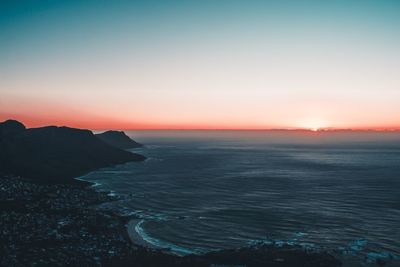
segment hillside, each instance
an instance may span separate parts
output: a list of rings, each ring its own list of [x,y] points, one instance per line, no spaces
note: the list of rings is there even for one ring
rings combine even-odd
[[[91,132],[92,131],[65,127],[58,127],[52,126],[37,128],[26,129],[24,125],[16,121],[9,120],[0,124],[0,171],[13,174],[44,181],[55,182],[62,182],[71,181],[73,178],[102,167],[134,161],[142,161],[146,158],[141,155],[122,150],[112,146],[102,141]]]

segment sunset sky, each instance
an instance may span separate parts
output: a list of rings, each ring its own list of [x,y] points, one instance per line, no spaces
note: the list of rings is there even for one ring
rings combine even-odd
[[[368,0],[348,1],[101,1],[0,1],[0,121],[11,118],[20,120],[31,127],[53,124],[95,129],[235,129],[304,128],[379,128],[400,129],[400,1]]]

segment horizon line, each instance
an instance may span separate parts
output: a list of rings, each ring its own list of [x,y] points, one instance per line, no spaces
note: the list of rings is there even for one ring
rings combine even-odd
[[[360,128],[362,129],[356,128],[323,128],[319,129],[307,128],[261,128],[263,129],[257,128],[198,128],[124,128],[118,129],[103,128],[99,129],[91,129],[89,130],[98,131],[116,130],[125,131],[294,131],[303,131],[316,133],[331,132],[400,132],[400,128]]]
[[[109,127],[93,127],[82,125],[77,125],[66,123],[65,124],[61,123],[41,123],[33,125],[22,120],[14,118],[10,118],[3,121],[14,120],[22,123],[28,128],[37,128],[49,126],[65,127],[82,129],[86,129],[94,131],[105,131],[109,130],[130,131],[300,131],[316,133],[331,132],[400,132],[400,126],[373,127],[353,127],[355,128],[347,127],[287,127],[265,128],[206,128],[202,127],[200,128],[192,127],[194,128],[182,127],[160,127],[162,128],[157,127],[151,128],[152,127],[135,128],[115,127],[116,125]]]

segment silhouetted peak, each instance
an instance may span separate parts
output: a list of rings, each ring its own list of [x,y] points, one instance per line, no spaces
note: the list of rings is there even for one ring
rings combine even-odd
[[[133,140],[122,131],[115,131],[111,130],[100,134],[96,134],[97,137],[104,142],[108,143],[108,144],[118,148],[125,149],[133,148],[142,147],[142,144],[138,143]]]
[[[3,135],[10,135],[18,133],[23,131],[27,129],[26,128],[21,122],[14,120],[7,120],[1,123],[0,124],[0,134]]]
[[[73,134],[90,135],[90,136],[94,134],[89,130],[85,129],[81,129],[73,128],[62,126],[63,127],[53,126],[44,126],[46,127],[33,128],[27,129],[30,131],[48,133],[68,134]]]
[[[122,131],[121,131],[110,130],[106,131],[98,135],[109,136],[120,137],[122,136],[130,138]]]
[[[132,161],[143,161],[146,157],[113,147],[100,140],[89,130],[64,127],[50,126],[26,129],[23,125],[15,121],[8,121],[0,124],[0,172],[9,173],[39,180],[47,180],[57,182],[62,182],[96,169],[109,166],[113,164],[120,164]],[[19,132],[16,134],[8,134],[12,132]],[[7,134],[3,134],[5,129]]]

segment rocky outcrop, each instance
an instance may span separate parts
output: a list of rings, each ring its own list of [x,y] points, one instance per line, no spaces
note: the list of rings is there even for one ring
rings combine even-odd
[[[142,147],[143,145],[139,143],[136,142],[129,137],[122,131],[107,131],[105,132],[100,134],[96,134],[97,137],[108,144],[121,149],[128,149]]]
[[[71,181],[73,178],[102,167],[134,161],[142,161],[146,158],[141,155],[122,150],[112,146],[102,141],[94,135],[91,131],[87,130],[64,127],[58,127],[52,126],[37,128],[26,129],[22,124],[16,121],[7,121],[0,124],[0,172],[13,174],[50,182],[64,182]]]
[[[23,124],[15,120],[8,120],[0,124],[0,140],[4,138],[6,138],[12,135],[14,135],[24,131],[26,128]]]

